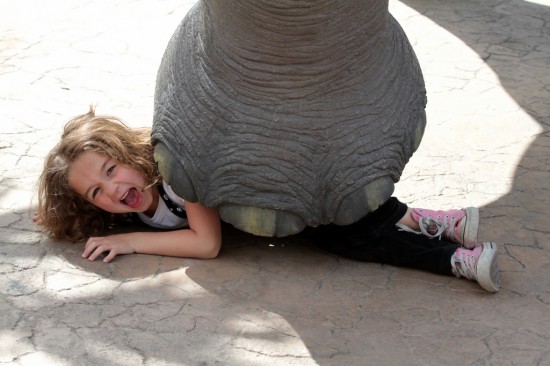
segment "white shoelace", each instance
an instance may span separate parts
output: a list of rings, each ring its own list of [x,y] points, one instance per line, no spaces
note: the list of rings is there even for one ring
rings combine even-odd
[[[419,220],[419,225],[421,233],[429,237],[434,238],[438,237],[440,240],[442,235],[445,231],[447,227],[446,223],[433,220],[430,216],[426,218],[422,217]]]
[[[404,231],[411,232],[417,234],[422,234],[430,238],[437,238],[441,239],[442,234],[445,232],[446,226],[444,223],[433,220],[431,217],[426,218],[422,217],[419,220],[420,231],[416,231],[407,226],[403,224],[396,224],[400,231]]]
[[[461,250],[457,250],[453,255],[451,259],[452,271],[455,276],[460,277],[464,277],[471,280],[477,280],[476,267],[477,259],[471,254]]]

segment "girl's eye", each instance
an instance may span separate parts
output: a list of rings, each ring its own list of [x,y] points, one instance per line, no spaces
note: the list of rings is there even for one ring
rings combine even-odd
[[[97,187],[93,189],[92,194],[92,199],[94,199],[97,195],[98,194],[100,189],[98,188],[100,187]]]
[[[107,171],[107,176],[111,175],[115,168],[115,165],[111,166]]]

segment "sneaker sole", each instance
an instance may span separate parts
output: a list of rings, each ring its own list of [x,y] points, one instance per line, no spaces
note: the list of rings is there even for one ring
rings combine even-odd
[[[469,207],[464,209],[466,217],[465,222],[463,234],[463,244],[465,248],[469,249],[473,249],[478,243],[479,214],[478,208],[474,207]]]
[[[478,260],[476,267],[477,280],[481,287],[490,292],[496,292],[499,290],[500,282],[497,257],[497,244],[492,242],[482,243],[483,247],[483,250]]]

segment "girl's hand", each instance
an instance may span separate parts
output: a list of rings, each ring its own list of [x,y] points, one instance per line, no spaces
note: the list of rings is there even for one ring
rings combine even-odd
[[[32,219],[34,223],[38,224],[39,225],[43,225],[43,221],[40,215],[36,213],[35,215],[34,213],[33,219]]]
[[[82,257],[94,261],[97,257],[103,253],[108,252],[107,256],[103,260],[103,262],[107,263],[113,260],[118,254],[131,254],[135,252],[131,242],[131,235],[123,234],[113,235],[103,237],[93,237],[89,238],[85,246],[84,252],[82,253]]]

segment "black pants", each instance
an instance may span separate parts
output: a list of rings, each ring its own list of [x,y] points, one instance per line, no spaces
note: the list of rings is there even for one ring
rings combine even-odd
[[[315,228],[308,228],[307,234],[320,247],[332,253],[353,259],[414,268],[446,275],[452,275],[450,258],[459,246],[452,242],[441,239],[431,239],[423,235],[398,230],[395,224],[406,214],[407,206],[396,199],[392,197],[375,211],[368,214],[358,222],[345,226],[340,226],[333,224],[326,225]]]

